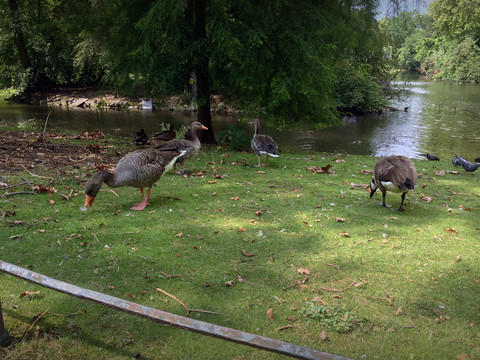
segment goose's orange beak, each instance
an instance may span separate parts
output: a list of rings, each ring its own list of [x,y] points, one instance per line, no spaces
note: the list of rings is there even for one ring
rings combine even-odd
[[[90,207],[92,206],[95,199],[96,198],[89,195],[86,195],[85,206],[86,207]]]
[[[208,128],[203,125],[202,124],[202,128],[200,129],[204,130],[208,130]]]

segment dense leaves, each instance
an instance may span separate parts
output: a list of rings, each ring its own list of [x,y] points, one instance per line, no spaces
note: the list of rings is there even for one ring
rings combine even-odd
[[[198,106],[199,121],[210,127],[210,94],[220,94],[249,114],[262,114],[278,127],[294,122],[309,122],[319,126],[337,122],[342,111],[360,113],[378,110],[384,105],[383,88],[386,82],[383,54],[383,40],[379,36],[375,18],[376,0],[331,1],[323,2],[280,0],[265,2],[237,0],[193,0],[180,2],[171,0],[118,2],[113,0],[69,2],[57,1],[36,3],[30,0],[11,0],[0,4],[2,18],[0,44],[0,82],[2,86],[13,86],[25,90],[53,84],[68,85],[108,85],[125,94],[137,97],[159,97],[171,94],[184,94],[184,101],[190,101]]]
[[[393,65],[409,71],[416,71],[437,78],[459,81],[480,82],[480,50],[478,43],[480,36],[480,0],[451,1],[447,0],[436,0],[431,3],[429,14],[420,15],[416,12],[402,12],[395,17],[381,19],[380,26],[391,49],[390,55]]]

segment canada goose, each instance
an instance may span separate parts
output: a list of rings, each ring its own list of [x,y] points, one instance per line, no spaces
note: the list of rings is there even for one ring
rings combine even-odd
[[[198,132],[202,130],[207,130],[209,129],[200,123],[200,122],[196,121],[191,124],[190,129],[192,136],[192,140],[182,139],[174,139],[161,144],[154,147],[159,150],[174,150],[179,151],[186,150],[185,154],[179,157],[176,161],[174,165],[174,173],[179,174],[176,171],[176,165],[178,162],[181,166],[182,170],[180,174],[185,175],[184,165],[184,161],[188,159],[192,158],[197,155],[200,149],[201,145],[200,141],[198,138]]]
[[[137,132],[136,133],[133,139],[135,145],[143,146],[144,145],[148,142],[148,137],[144,129],[142,127],[141,131]]]
[[[417,171],[411,160],[403,156],[388,156],[380,159],[376,164],[374,170],[374,175],[370,184],[370,197],[372,197],[378,188],[382,192],[383,200],[382,206],[386,207],[385,198],[387,190],[396,193],[402,193],[400,206],[398,210],[402,211],[405,197],[409,190],[414,189],[417,179]]]
[[[251,140],[251,147],[253,151],[257,154],[258,161],[258,165],[254,165],[260,167],[261,167],[260,155],[266,155],[266,166],[268,166],[268,157],[270,156],[275,157],[279,157],[278,150],[278,146],[275,142],[269,135],[265,135],[259,134],[260,125],[258,119],[254,119],[253,122],[255,130],[254,135]]]
[[[439,161],[439,158],[436,156],[432,154],[426,153],[422,153],[418,155],[425,157],[427,160],[432,161]]]
[[[480,167],[480,162],[476,161],[479,159],[475,159],[476,163],[471,162],[457,155],[456,156],[456,157],[452,159],[452,164],[456,166],[462,166],[466,172],[468,174],[475,171],[476,170]]]
[[[155,133],[152,137],[154,140],[161,141],[168,141],[173,139],[176,137],[176,133],[172,124],[170,124],[169,130],[166,130]]]
[[[142,201],[133,205],[130,210],[143,210],[148,204],[153,185],[161,178],[163,174],[171,169],[177,158],[185,153],[177,151],[162,151],[152,148],[133,151],[127,154],[119,160],[113,173],[108,171],[102,170],[94,174],[87,182],[85,186],[85,192],[86,196],[85,207],[91,207],[103,183],[114,188],[124,186],[129,186],[139,188],[142,194]],[[145,197],[144,191],[145,186],[149,188]]]

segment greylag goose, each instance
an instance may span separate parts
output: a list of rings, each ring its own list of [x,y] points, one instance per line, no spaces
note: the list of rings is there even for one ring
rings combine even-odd
[[[375,166],[374,171],[374,175],[370,184],[370,197],[372,197],[378,188],[382,192],[383,200],[382,206],[386,207],[385,198],[387,190],[396,193],[402,193],[400,206],[398,210],[402,211],[405,197],[409,190],[414,189],[417,179],[417,172],[415,167],[411,160],[403,156],[388,156],[380,159]]]
[[[133,205],[131,210],[143,210],[148,204],[153,185],[161,178],[163,174],[171,169],[178,157],[183,155],[186,151],[162,151],[152,148],[133,151],[127,154],[119,160],[113,173],[108,171],[103,170],[96,173],[88,180],[85,186],[85,192],[86,196],[85,207],[91,207],[103,183],[114,188],[124,186],[129,186],[139,188],[142,194],[142,201]],[[148,187],[146,197],[144,193],[144,187]]]
[[[255,130],[254,136],[252,138],[251,142],[251,146],[253,150],[257,155],[258,159],[258,165],[254,165],[259,167],[261,166],[260,155],[266,155],[266,166],[268,166],[268,157],[270,156],[275,157],[279,157],[278,150],[278,146],[275,142],[269,135],[265,135],[259,134],[260,125],[258,119],[254,119],[253,122]]]
[[[136,133],[133,139],[135,145],[141,146],[145,145],[148,141],[148,137],[144,129],[142,127],[141,131]]]
[[[166,151],[174,150],[179,151],[186,150],[185,154],[179,157],[176,161],[174,165],[174,174],[180,174],[176,170],[176,165],[180,164],[182,168],[181,174],[185,176],[184,161],[192,158],[197,155],[200,149],[201,145],[200,141],[198,138],[198,132],[202,130],[208,130],[208,128],[203,125],[200,122],[196,121],[191,124],[190,129],[192,140],[182,139],[174,139],[166,142],[162,144],[156,146],[155,149]]]
[[[452,159],[452,164],[456,166],[462,166],[466,172],[468,174],[475,171],[476,170],[480,167],[480,162],[477,161],[478,159],[477,160],[476,158],[476,163],[471,162],[457,155],[456,157]]]
[[[176,136],[176,132],[172,124],[170,124],[169,130],[166,130],[155,133],[152,137],[154,140],[161,141],[168,141],[174,139]]]

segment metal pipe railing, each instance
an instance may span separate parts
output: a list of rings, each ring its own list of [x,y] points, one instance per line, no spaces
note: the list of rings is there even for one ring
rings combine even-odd
[[[275,339],[262,336],[201,321],[163,311],[145,306],[126,300],[118,298],[63,282],[2,261],[0,259],[0,271],[44,287],[83,299],[95,302],[120,311],[186,330],[261,349],[300,359],[323,360],[352,360],[345,357],[328,353]]]

